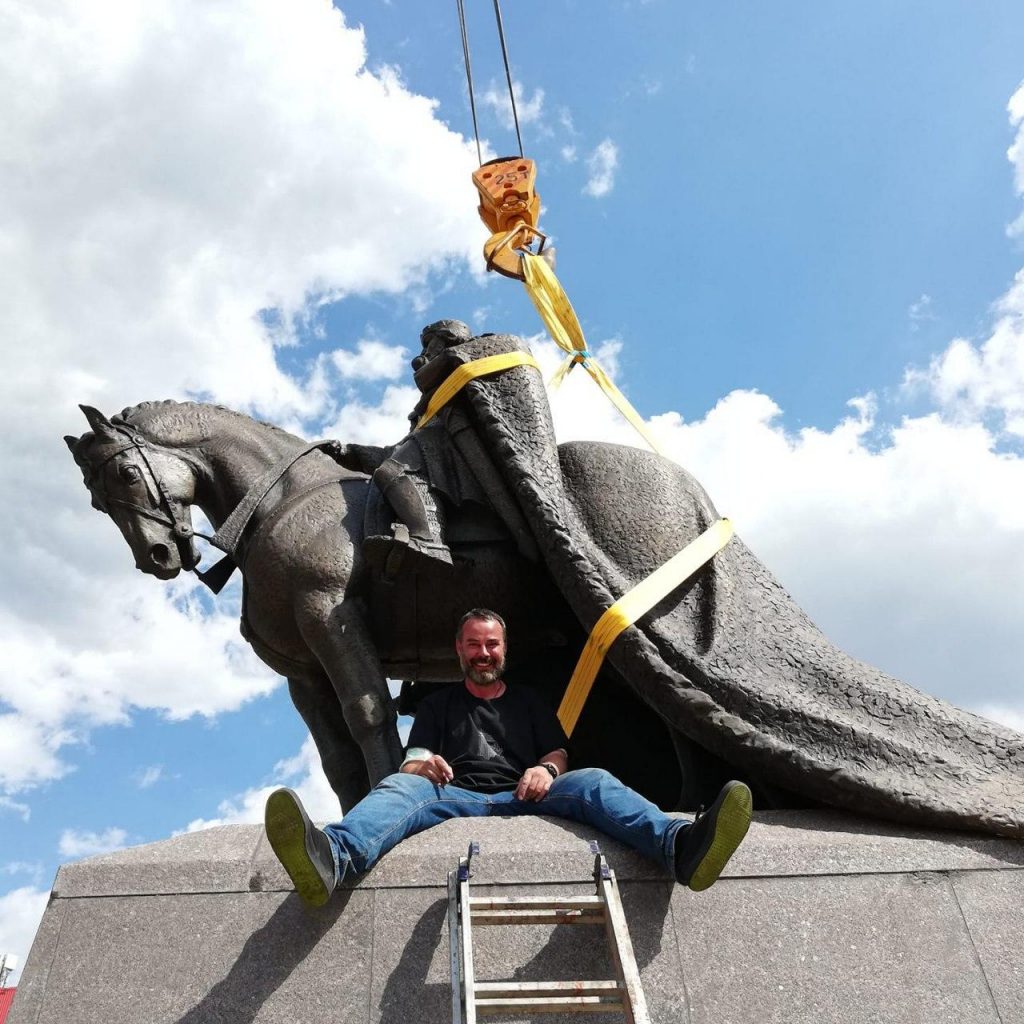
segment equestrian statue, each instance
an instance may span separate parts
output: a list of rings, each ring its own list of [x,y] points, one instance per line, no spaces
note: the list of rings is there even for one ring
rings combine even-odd
[[[453,630],[463,610],[479,605],[500,610],[514,640],[506,676],[557,706],[586,638],[605,611],[720,518],[699,483],[675,463],[642,449],[592,442],[556,445],[544,384],[530,358],[469,381],[439,406],[438,397],[461,366],[526,350],[522,340],[506,335],[475,336],[457,320],[425,328],[413,371],[422,394],[406,438],[387,448],[304,439],[218,406],[193,402],[145,402],[111,417],[83,406],[91,431],[66,438],[95,506],[115,520],[141,571],[166,580],[199,565],[190,509],[198,505],[216,530],[212,540],[227,556],[200,576],[217,591],[237,567],[243,576],[241,631],[263,662],[288,679],[290,695],[315,740],[326,775],[345,811],[398,766],[404,757],[387,679],[404,680],[399,709],[411,713],[424,690],[462,678],[452,651]],[[736,535],[709,562],[620,634],[610,648],[572,737],[574,765],[605,768],[666,809],[696,807],[730,777],[749,782],[758,807],[830,806],[910,824],[1024,837],[1024,735],[940,701],[842,652],[824,636]]]

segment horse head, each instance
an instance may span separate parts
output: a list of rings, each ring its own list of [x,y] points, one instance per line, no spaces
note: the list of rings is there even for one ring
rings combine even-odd
[[[190,507],[194,502],[196,482],[195,472],[183,458],[146,438],[137,427],[129,425],[116,416],[111,420],[92,407],[80,406],[92,429],[80,437],[66,435],[64,439],[81,471],[94,508],[107,514],[114,520],[132,551],[139,570],[165,580],[175,578],[182,569],[191,570],[199,561],[193,538]]]

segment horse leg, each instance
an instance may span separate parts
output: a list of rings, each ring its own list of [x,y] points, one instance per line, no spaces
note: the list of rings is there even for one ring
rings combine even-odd
[[[330,678],[350,735],[362,752],[369,783],[371,787],[388,775],[397,771],[402,759],[402,748],[398,735],[394,705],[388,689],[386,676],[368,628],[359,610],[350,602],[330,603],[325,599],[307,604],[307,615],[299,623],[304,639]]]
[[[292,701],[308,728],[318,751],[325,776],[338,798],[343,814],[352,808],[369,790],[366,767],[359,745],[355,742],[347,725],[339,701],[327,677],[321,676],[316,678],[288,678],[289,690]]]

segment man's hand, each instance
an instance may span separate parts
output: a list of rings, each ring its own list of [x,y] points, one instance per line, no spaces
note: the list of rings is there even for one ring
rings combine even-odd
[[[444,785],[452,780],[454,776],[453,770],[445,759],[439,755],[433,754],[425,760],[407,762],[402,766],[401,771],[411,774],[415,774],[426,778],[437,785]]]
[[[520,780],[515,792],[515,798],[519,800],[541,801],[550,789],[553,781],[552,777],[548,770],[542,766],[534,766],[526,770]]]

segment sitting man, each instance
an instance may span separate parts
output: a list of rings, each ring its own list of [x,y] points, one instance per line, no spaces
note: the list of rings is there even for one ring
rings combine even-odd
[[[306,905],[322,906],[349,872],[363,873],[401,840],[453,817],[547,815],[585,823],[632,847],[670,870],[679,882],[698,892],[713,884],[748,830],[752,807],[750,790],[742,782],[728,782],[708,811],[692,822],[669,815],[602,769],[567,770],[566,737],[557,719],[530,689],[508,688],[502,679],[506,649],[505,621],[488,609],[472,609],[460,621],[455,642],[465,682],[430,695],[420,704],[401,771],[384,779],[339,822],[318,830],[311,822],[293,790],[278,789],[268,797],[265,822],[269,842]]]

